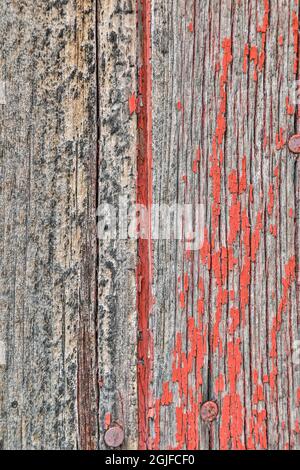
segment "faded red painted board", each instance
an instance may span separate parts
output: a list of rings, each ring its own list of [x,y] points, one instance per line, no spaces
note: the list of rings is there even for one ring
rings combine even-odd
[[[294,95],[299,72],[298,28],[299,2],[280,0],[276,5],[268,0],[212,1],[177,0],[171,4],[162,0],[141,1],[143,30],[142,45],[141,94],[145,104],[140,119],[142,126],[138,181],[140,202],[152,208],[152,225],[155,204],[190,204],[195,215],[202,212],[201,237],[192,248],[186,230],[187,239],[140,241],[140,261],[138,275],[146,278],[138,294],[140,327],[139,404],[140,447],[158,449],[299,449],[299,363],[294,350],[299,339],[299,293],[298,274],[299,246],[299,165],[287,145],[287,138],[296,132],[297,110]],[[218,414],[215,420],[203,420],[202,406],[208,400],[216,403]],[[160,230],[166,225],[166,215],[161,217]],[[186,217],[181,230],[185,234]],[[152,133],[152,146],[148,143]]]

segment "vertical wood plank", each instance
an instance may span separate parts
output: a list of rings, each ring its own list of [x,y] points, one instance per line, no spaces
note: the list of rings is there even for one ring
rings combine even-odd
[[[299,373],[292,359],[293,346],[298,338],[299,305],[296,293],[296,263],[299,258],[299,234],[296,230],[299,210],[296,199],[299,169],[286,146],[287,137],[295,132],[296,108],[292,105],[298,70],[298,2],[240,1],[209,1],[177,0],[171,4],[158,0],[153,0],[152,52],[153,80],[153,202],[163,204],[202,204],[205,218],[203,241],[196,251],[189,251],[183,241],[160,240],[154,243],[153,310],[149,320],[153,340],[153,378],[148,405],[150,412],[148,446],[153,448],[222,449],[299,449],[299,400]],[[201,406],[208,400],[218,403],[219,412],[217,419],[210,423],[201,418]],[[166,224],[162,217],[161,228]]]
[[[98,412],[96,374],[95,323],[96,225],[95,213],[96,193],[96,135],[95,3],[91,0],[56,2],[31,1],[21,2],[1,0],[0,34],[1,49],[0,66],[0,79],[5,81],[5,104],[0,105],[1,200],[1,266],[0,295],[1,303],[0,338],[6,345],[6,367],[0,366],[1,408],[0,424],[2,446],[6,449],[53,449],[96,448],[98,444]]]
[[[136,102],[137,96],[136,69],[137,53],[136,6],[133,0],[101,0],[99,4],[98,23],[98,40],[99,80],[98,86],[99,100],[99,148],[98,203],[99,207],[108,204],[115,208],[117,216],[121,216],[119,209],[120,197],[127,208],[129,222],[129,216],[135,215],[136,189],[137,120],[136,115]],[[100,239],[98,246],[98,342],[100,397],[100,448],[106,448],[103,440],[104,432],[110,424],[117,424],[123,427],[125,434],[124,449],[135,449],[138,444],[137,399],[137,303],[136,284],[137,246],[136,236],[128,239],[126,233],[123,240],[120,231],[121,218],[118,218],[116,239]],[[99,210],[98,224],[101,230],[103,223],[101,210]],[[125,222],[125,231],[131,227]]]

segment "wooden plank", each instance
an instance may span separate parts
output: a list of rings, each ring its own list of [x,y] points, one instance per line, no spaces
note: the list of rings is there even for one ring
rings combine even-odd
[[[292,360],[293,343],[298,339],[299,305],[296,294],[296,263],[299,257],[299,234],[296,230],[299,212],[296,196],[299,180],[299,167],[285,145],[289,135],[295,132],[296,110],[291,106],[298,72],[298,2],[240,1],[175,1],[170,4],[161,0],[152,0],[153,130],[153,201],[157,203],[202,204],[205,215],[205,240],[197,251],[188,251],[184,241],[154,241],[153,286],[154,305],[149,320],[153,345],[153,382],[150,387],[148,409],[152,411],[147,446],[152,448],[225,449],[299,449],[299,372]],[[217,419],[209,424],[201,419],[200,406],[209,399],[216,402],[220,410]]]
[[[97,239],[97,229],[101,230],[101,219],[96,207],[106,203],[119,208],[119,197],[126,198],[129,208],[135,200],[136,186],[136,115],[130,111],[128,99],[136,94],[136,13],[132,1],[87,1],[47,5],[43,2],[30,3],[24,8],[5,1],[5,15],[0,19],[2,44],[1,80],[6,84],[5,105],[1,105],[1,222],[2,253],[1,258],[1,345],[6,348],[5,362],[1,368],[1,441],[4,448],[77,448],[92,449],[105,447],[103,436],[108,426],[116,422],[126,429],[125,447],[133,449],[137,444],[136,339],[137,331],[136,290],[136,241]]]
[[[137,447],[138,434],[137,417],[137,321],[136,290],[137,238],[129,239],[121,234],[121,215],[119,209],[120,197],[129,215],[135,209],[136,193],[136,174],[137,120],[135,111],[137,94],[136,71],[136,11],[134,2],[126,0],[118,1],[102,0],[99,5],[98,24],[98,43],[99,77],[98,87],[100,111],[98,197],[99,214],[98,223],[101,231],[103,227],[100,207],[111,204],[117,211],[118,220],[116,237],[109,233],[108,239],[99,239],[98,250],[98,333],[100,400],[100,448],[106,448],[103,437],[108,425],[119,424],[125,432],[124,448],[132,449]],[[128,227],[122,218],[126,233]]]
[[[0,241],[0,448],[11,449],[107,449],[113,441],[104,434],[117,425],[122,449],[299,449],[300,380],[297,348],[299,331],[299,164],[286,145],[289,136],[299,131],[299,112],[293,100],[299,73],[299,1],[282,0],[202,0],[102,0],[2,2],[4,14],[0,17]],[[193,220],[201,218],[193,245],[186,213],[181,231],[187,239],[170,239],[163,233],[175,204],[192,207]],[[136,212],[136,203],[145,206],[146,230],[137,242],[129,216]],[[108,205],[117,218],[117,232],[114,236],[112,220],[104,218]],[[155,234],[157,203],[163,211]],[[120,215],[120,202],[127,206],[128,220]],[[209,402],[212,421],[203,405]]]
[[[0,369],[1,403],[1,446],[6,449],[52,449],[95,448],[98,444],[98,396],[96,380],[97,365],[95,308],[96,282],[96,131],[95,2],[88,0],[73,2],[49,2],[37,1],[17,2],[1,0],[0,36],[1,48],[0,79],[5,81],[6,96],[0,110],[1,182],[1,281],[1,338],[6,348],[6,365]]]

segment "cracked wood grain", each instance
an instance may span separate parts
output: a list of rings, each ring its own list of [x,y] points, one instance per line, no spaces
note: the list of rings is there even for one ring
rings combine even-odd
[[[150,423],[148,446],[153,448],[190,449],[299,449],[299,371],[292,359],[293,345],[299,334],[299,303],[296,268],[299,257],[299,233],[296,229],[299,217],[298,193],[299,167],[285,145],[288,136],[295,132],[296,109],[292,105],[295,82],[298,76],[298,2],[242,1],[174,1],[171,8],[167,1],[153,0],[152,64],[153,68],[153,201],[189,203],[199,201],[205,208],[204,243],[195,251],[187,251],[183,242],[158,241],[154,246],[153,307],[149,322],[153,338],[153,380],[148,407],[154,410]],[[200,405],[209,399],[219,405],[219,417],[209,425],[200,419]]]
[[[6,366],[0,370],[1,395],[0,438],[2,447],[6,449],[71,449],[79,447],[92,448],[97,447],[98,433],[95,335],[95,300],[96,285],[95,272],[96,246],[95,242],[96,156],[95,17],[95,5],[93,1],[63,2],[20,2],[1,0],[0,38],[1,42],[0,74],[6,85],[6,102],[0,110],[1,187],[1,336],[6,346]]]
[[[4,449],[96,449],[105,447],[103,440],[104,430],[114,421],[126,428],[125,447],[136,447],[137,433],[136,410],[136,286],[135,282],[136,242],[107,243],[97,240],[97,206],[104,203],[117,204],[119,195],[127,198],[130,205],[135,200],[136,160],[136,117],[128,112],[128,97],[136,91],[136,15],[132,0],[101,1],[19,2],[1,0],[0,36],[1,40],[1,83],[5,83],[5,103],[1,105],[0,125],[1,133],[1,318],[0,328],[1,352],[0,377],[1,391],[0,442]]]
[[[293,101],[296,82],[299,78],[299,0],[97,0],[25,1],[0,0],[0,308],[0,447],[6,449],[105,449],[104,433],[114,423],[124,428],[123,449],[299,449],[300,371],[293,355],[299,332],[299,164],[286,145],[289,136],[299,131],[299,109]],[[111,204],[117,208],[122,197],[133,214],[136,202],[151,208],[152,204],[199,204],[204,212],[203,239],[195,251],[181,240],[98,239],[97,233],[103,221],[100,205]],[[218,417],[208,424],[200,416],[201,405],[210,399],[218,405]]]
[[[95,123],[93,113],[95,98],[92,83],[94,60],[89,27],[93,14],[79,4],[77,8],[41,3],[21,4],[1,1],[5,16],[1,15],[1,73],[6,82],[6,104],[1,110],[1,327],[6,342],[7,362],[5,371],[1,371],[1,425],[2,443],[5,448],[68,448],[76,446],[77,377],[84,380],[78,370],[78,363],[83,359],[76,354],[79,330],[88,335],[91,327],[88,320],[94,315],[92,279],[85,274],[93,267],[94,249],[91,229],[93,200],[89,185],[93,186],[95,167],[86,156],[93,153]],[[82,26],[80,34],[76,26],[76,16]],[[86,394],[85,403],[89,407],[89,399]]]
[[[119,208],[119,197],[127,204],[129,213],[133,211],[136,198],[136,152],[137,147],[136,116],[134,109],[130,110],[130,96],[134,106],[134,98],[137,94],[136,57],[136,14],[135,3],[130,0],[116,1],[104,0],[99,3],[98,28],[99,81],[98,86],[100,114],[98,196],[98,204],[109,204]],[[105,448],[103,433],[110,424],[117,423],[125,429],[125,440],[123,446],[129,450],[137,447],[138,434],[137,419],[137,322],[136,289],[137,240],[119,239],[113,240],[99,240],[98,302],[98,325],[100,400],[100,448]]]

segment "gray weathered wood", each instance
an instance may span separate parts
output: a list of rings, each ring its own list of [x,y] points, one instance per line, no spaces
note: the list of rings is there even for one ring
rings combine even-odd
[[[129,114],[128,99],[136,90],[136,12],[132,1],[16,2],[1,0],[0,38],[1,42],[1,79],[6,85],[5,104],[1,105],[1,343],[6,350],[5,357],[6,364],[1,366],[1,443],[4,448],[80,448],[89,449],[104,448],[103,436],[109,421],[121,424],[126,430],[126,448],[137,447],[136,396],[136,334],[137,326],[135,274],[136,256],[136,241],[97,241],[97,205],[108,203],[118,207],[118,195],[128,198],[129,207],[135,199],[136,114]]]
[[[292,103],[298,71],[294,74],[295,48],[295,20],[297,29],[298,7],[285,0],[277,2],[235,1],[209,1],[199,2],[178,0],[172,3],[153,0],[153,37],[153,190],[155,202],[202,203],[205,207],[209,265],[204,251],[187,253],[182,242],[159,242],[154,245],[154,270],[153,293],[155,301],[150,321],[154,339],[153,380],[153,402],[148,405],[156,408],[149,445],[160,448],[220,449],[272,449],[299,448],[299,391],[299,371],[292,361],[293,342],[299,339],[299,304],[297,300],[295,264],[299,258],[298,204],[295,197],[299,182],[299,167],[285,145],[288,136],[294,133],[296,110],[287,113],[286,98]],[[209,426],[201,420],[199,413],[200,405],[207,400],[217,401],[220,412],[216,421]],[[167,383],[174,397],[165,405],[163,383]],[[218,114],[224,120],[224,134],[219,138]],[[234,333],[230,331],[231,317],[236,311],[237,321]],[[276,145],[276,135],[280,133],[283,128],[283,145]],[[193,166],[198,146],[201,150],[200,162]],[[237,189],[232,189],[232,178],[236,171]],[[240,204],[233,217],[229,213],[235,204]],[[216,389],[218,379],[225,383],[220,391]],[[236,260],[231,268],[229,249]],[[200,314],[197,309],[198,300],[204,307]],[[179,370],[174,380],[174,363]],[[244,53],[246,44],[249,48],[249,56]],[[243,161],[245,157],[245,175],[243,179]],[[180,293],[185,301],[180,305]],[[272,225],[278,230],[275,237]],[[247,228],[251,238],[247,242]],[[214,138],[217,142],[214,156]],[[222,100],[225,91],[227,98]]]
[[[103,230],[100,205],[111,204],[116,210],[118,216],[120,197],[126,203],[128,212],[133,212],[136,195],[136,113],[129,113],[129,97],[137,94],[136,73],[136,14],[135,3],[131,0],[118,1],[102,0],[99,5],[98,28],[98,43],[99,77],[98,87],[99,99],[99,176],[98,180],[99,228]],[[103,436],[109,422],[121,425],[125,431],[125,448],[132,449],[137,447],[138,436],[137,425],[137,386],[136,381],[137,349],[136,275],[135,270],[137,262],[137,240],[120,239],[120,222],[117,222],[117,239],[99,240],[98,309],[99,380],[100,386],[100,448],[105,448]]]
[[[300,131],[293,99],[299,72],[299,6],[297,0],[74,0],[0,0],[0,447],[6,449],[105,449],[104,432],[113,424],[122,426],[125,432],[124,449],[299,449],[300,377],[296,343],[299,339],[299,162],[287,147],[288,136]],[[193,252],[183,240],[137,241],[133,239],[101,239],[96,232],[104,230],[102,204],[118,209],[121,196],[133,212],[136,200],[159,204],[199,204],[205,219],[200,231],[205,238]],[[218,417],[210,424],[201,418],[201,407],[208,399],[218,404]],[[162,216],[161,229],[167,221]]]
[[[6,343],[6,367],[1,367],[1,444],[6,449],[68,449],[80,447],[89,448],[98,447],[98,397],[96,379],[96,294],[96,234],[95,215],[96,193],[96,91],[95,2],[88,0],[77,2],[32,1],[20,2],[1,0],[0,37],[1,46],[0,79],[6,82],[6,104],[0,107],[1,195],[1,339]]]

